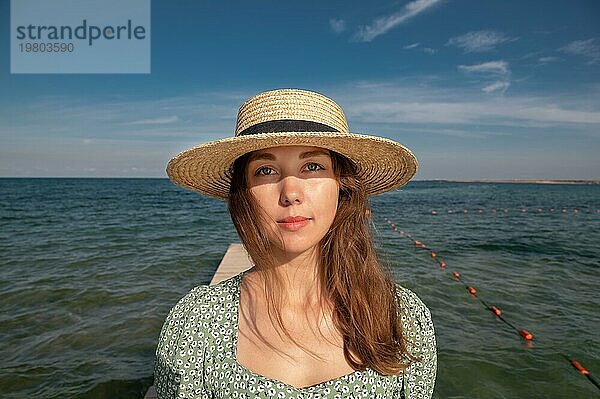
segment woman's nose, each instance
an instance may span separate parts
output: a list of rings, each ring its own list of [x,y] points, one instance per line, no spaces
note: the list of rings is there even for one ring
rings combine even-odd
[[[281,180],[280,181],[281,188],[280,195],[280,203],[284,206],[288,206],[294,204],[299,204],[303,202],[303,186],[302,180],[294,176],[288,176]]]

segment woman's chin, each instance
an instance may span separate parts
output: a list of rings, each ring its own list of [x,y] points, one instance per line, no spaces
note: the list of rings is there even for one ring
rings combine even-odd
[[[277,255],[281,256],[288,259],[293,259],[299,256],[305,256],[314,254],[316,250],[316,244],[308,245],[310,244],[299,242],[286,242],[283,246],[277,245],[276,249]]]

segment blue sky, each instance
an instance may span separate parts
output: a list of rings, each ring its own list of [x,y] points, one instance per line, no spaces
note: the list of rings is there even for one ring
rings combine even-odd
[[[170,157],[195,144],[233,135],[237,110],[244,100],[264,90],[289,87],[319,91],[341,104],[353,132],[380,135],[394,139],[412,149],[421,164],[416,179],[509,178],[600,179],[600,5],[598,1],[526,1],[434,0],[348,2],[338,1],[152,1],[151,74],[10,74],[10,0],[0,0],[0,158],[0,176],[165,177],[164,169]]]

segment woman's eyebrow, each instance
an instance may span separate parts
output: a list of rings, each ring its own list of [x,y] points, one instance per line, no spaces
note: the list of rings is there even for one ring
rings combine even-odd
[[[278,159],[272,153],[264,152],[254,153],[250,155],[248,162],[252,162],[258,160],[268,160],[275,161]],[[330,156],[330,152],[326,150],[322,149],[316,149],[318,150],[313,150],[300,153],[299,159],[303,159],[308,158],[315,156]]]
[[[264,152],[262,153],[253,153],[249,158],[248,162],[250,162],[258,160],[270,160],[275,162],[276,158],[273,154]]]
[[[298,158],[302,159],[307,158],[315,156],[328,156],[329,158],[330,154],[329,151],[321,149],[317,149],[319,150],[314,150],[301,153]]]

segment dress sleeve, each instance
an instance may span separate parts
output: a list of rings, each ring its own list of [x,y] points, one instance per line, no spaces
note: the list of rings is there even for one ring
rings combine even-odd
[[[198,370],[198,366],[203,365],[205,345],[198,345],[192,332],[199,321],[198,316],[202,305],[204,286],[198,286],[181,299],[170,311],[162,327],[156,351],[156,356],[154,370],[154,381],[158,399],[209,398],[208,394],[204,390],[204,383],[202,370]]]
[[[415,293],[407,289],[397,285],[397,291],[403,307],[402,320],[403,326],[407,339],[407,348],[411,354],[421,359],[414,362],[404,371],[403,379],[404,393],[406,399],[428,399],[432,397],[435,384],[437,368],[437,358],[435,333],[430,311]]]

